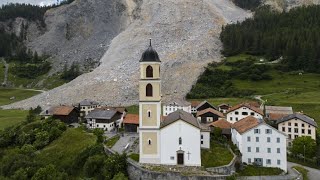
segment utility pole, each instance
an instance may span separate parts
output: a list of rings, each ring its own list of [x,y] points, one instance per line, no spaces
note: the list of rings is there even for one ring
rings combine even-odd
[[[305,162],[305,144],[304,146],[304,164]]]

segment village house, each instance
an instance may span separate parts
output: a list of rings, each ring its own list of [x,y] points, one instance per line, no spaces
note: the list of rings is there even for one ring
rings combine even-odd
[[[276,124],[277,120],[278,120],[288,115],[293,114],[293,110],[292,107],[275,106],[265,106],[265,111],[266,119],[272,124]]]
[[[152,48],[150,39],[150,45],[146,51],[144,51],[140,60],[139,100],[139,163],[150,164],[180,165],[191,166],[201,166],[201,147],[210,147],[210,131],[204,129],[193,115],[180,109],[167,115],[161,123],[161,85],[160,68],[161,62],[157,52]]]
[[[291,146],[292,141],[296,138],[298,137],[305,136],[309,136],[313,139],[316,140],[316,136],[317,124],[314,119],[306,115],[299,113],[295,113],[284,117],[278,120],[276,123],[278,126],[278,130],[288,135],[288,146]]]
[[[223,104],[218,105],[218,109],[220,112],[225,114],[230,108],[230,105],[228,104],[223,103]]]
[[[72,106],[55,106],[52,115],[53,118],[58,119],[67,124],[78,123],[79,121],[79,114],[80,114],[78,109]]]
[[[232,142],[237,146],[240,151],[242,155],[242,162],[248,164],[253,164],[266,167],[278,167],[287,173],[287,156],[286,135],[269,125],[265,123],[262,119],[258,119],[252,116],[249,116],[245,118],[238,121],[234,123],[231,130],[232,138]]]
[[[241,119],[246,118],[244,117],[252,116],[258,119],[263,119],[263,115],[264,115],[263,111],[255,106],[251,105],[248,103],[244,103],[233,106],[229,109],[226,115],[227,121],[231,122],[229,123],[234,123],[240,120]]]
[[[123,122],[124,130],[127,132],[138,132],[139,124],[139,115],[135,114],[127,114],[124,118]]]
[[[41,118],[42,119],[46,119],[53,116],[53,112],[54,112],[56,106],[52,107],[50,107],[43,111],[39,114]]]
[[[88,115],[88,113],[92,111],[96,108],[99,107],[99,103],[95,101],[89,99],[85,99],[79,103],[80,112],[80,116],[82,117],[86,117],[84,116]]]
[[[197,112],[196,115],[197,118],[199,122],[200,122],[204,124],[211,123],[216,121],[222,118],[224,118],[224,115],[220,112],[212,108],[208,108]]]
[[[121,114],[121,118],[117,121],[116,122],[116,127],[122,128],[123,126],[123,120],[127,113],[127,109],[124,107],[111,107],[105,106],[101,106],[94,109],[97,110],[112,110],[116,111]]]
[[[220,128],[222,130],[221,133],[224,136],[228,139],[231,140],[231,130],[232,124],[226,120],[224,119],[220,119],[216,121],[211,123],[210,125],[209,123],[209,126],[211,130],[212,133],[214,130],[214,128]]]
[[[216,109],[214,110],[219,110],[208,102],[207,101],[197,102],[199,101],[195,101],[191,103],[191,113],[195,114],[196,113],[199,111],[209,108]]]
[[[172,101],[164,104],[163,107],[163,116],[166,116],[171,113],[180,109],[185,111],[189,113],[191,113],[191,103],[188,102],[183,100],[174,100],[176,101]]]
[[[99,128],[104,130],[105,131],[112,131],[119,127],[117,127],[117,122],[122,122],[121,117],[122,119],[122,114],[115,110],[112,110],[96,109],[92,111],[84,118],[87,120],[87,128],[92,129]]]

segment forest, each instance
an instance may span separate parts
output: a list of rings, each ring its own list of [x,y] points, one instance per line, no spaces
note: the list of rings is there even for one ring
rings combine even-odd
[[[270,60],[282,59],[281,64],[281,69],[285,71],[302,70],[308,72],[320,73],[320,10],[320,6],[315,5],[313,6],[301,7],[293,9],[288,12],[275,12],[266,7],[262,7],[257,10],[253,18],[234,24],[230,24],[224,27],[220,36],[224,48],[222,52],[224,56],[229,56],[236,55],[241,53],[253,55],[263,56]]]
[[[261,0],[233,0],[234,3],[238,6],[244,9],[248,9],[253,10],[258,7],[261,3]]]

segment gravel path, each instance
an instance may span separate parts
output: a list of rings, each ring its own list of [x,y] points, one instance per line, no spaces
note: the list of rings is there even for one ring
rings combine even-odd
[[[320,170],[308,167],[298,164],[290,162],[288,162],[288,169],[290,169],[294,166],[300,166],[308,170],[309,171],[308,174],[308,178],[311,180],[319,180],[320,178]]]

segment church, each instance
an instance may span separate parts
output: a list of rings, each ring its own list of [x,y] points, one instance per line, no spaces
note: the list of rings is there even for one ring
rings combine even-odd
[[[147,50],[142,55],[140,62],[139,98],[139,147],[140,151],[139,162],[149,164],[177,165],[192,166],[201,166],[201,148],[210,148],[210,132],[208,128],[203,127],[193,115],[182,110],[178,110],[170,114],[161,121],[161,85],[160,68],[161,62],[157,52],[152,48],[151,39],[150,40],[150,44]]]

